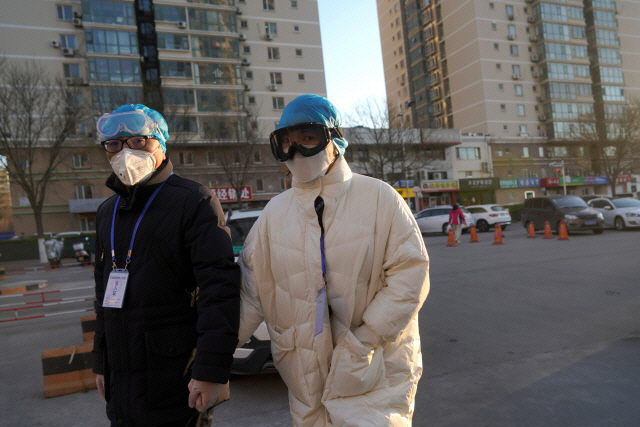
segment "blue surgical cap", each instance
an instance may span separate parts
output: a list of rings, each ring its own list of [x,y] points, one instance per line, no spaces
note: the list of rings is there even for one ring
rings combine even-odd
[[[329,128],[342,127],[342,118],[340,113],[334,105],[327,99],[318,95],[306,94],[298,97],[289,103],[285,108],[277,127],[279,129],[298,124],[311,122],[323,124]],[[340,138],[336,135],[332,133],[332,140],[338,151],[339,155],[343,155],[349,142],[344,138]]]
[[[166,121],[160,113],[141,104],[130,104],[126,105],[123,105],[114,110],[112,113],[122,113],[130,111],[141,110],[158,125],[158,132],[151,134],[147,136],[153,136],[158,139],[164,152],[166,153],[166,142],[169,138],[168,126]],[[116,135],[115,137],[126,136],[134,136],[127,132],[123,131]]]

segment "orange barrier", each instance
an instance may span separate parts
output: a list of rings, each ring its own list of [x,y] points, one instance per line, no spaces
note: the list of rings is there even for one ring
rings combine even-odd
[[[502,231],[501,227],[499,223],[496,223],[495,228],[494,238],[494,242],[493,245],[500,245],[504,244],[502,240]]]
[[[544,235],[543,239],[553,239],[553,237],[550,225],[548,221],[545,222]]]
[[[83,316],[81,319],[81,323],[83,338],[83,343],[87,344],[88,343],[93,343],[93,339],[95,334],[96,324],[96,313],[91,315]]]
[[[474,224],[472,224],[471,227],[471,232],[470,243],[480,242],[477,235],[477,231],[476,228]]]
[[[453,230],[451,228],[448,233],[448,241],[446,246],[449,247],[455,247],[457,246]]]
[[[535,228],[533,222],[531,222],[529,223],[528,234],[527,238],[536,238],[535,233]]]
[[[97,388],[95,381],[95,375],[92,371],[92,357],[91,353],[93,344],[85,344],[81,345],[57,349],[47,350],[42,353],[42,362],[44,386],[44,397],[54,397],[82,391],[86,391]]]
[[[44,288],[48,286],[47,281],[41,281],[41,282],[20,286],[12,287],[10,288],[0,289],[0,295],[5,295],[22,294],[27,292]]]
[[[558,240],[570,240],[566,226],[565,222],[563,221],[560,222],[560,227],[559,236]]]

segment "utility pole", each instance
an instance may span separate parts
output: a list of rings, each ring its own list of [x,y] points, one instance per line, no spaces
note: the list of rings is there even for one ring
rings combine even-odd
[[[555,167],[561,167],[562,169],[562,178],[564,190],[564,195],[567,195],[566,182],[565,167],[565,163],[563,159],[560,163],[550,163],[550,166]]]
[[[400,119],[400,134],[402,150],[402,166],[404,173],[405,180],[405,184],[406,200],[409,207],[411,209],[409,190],[407,169],[406,166],[406,156],[404,139],[403,124],[403,114],[399,98],[398,100],[398,116]]]

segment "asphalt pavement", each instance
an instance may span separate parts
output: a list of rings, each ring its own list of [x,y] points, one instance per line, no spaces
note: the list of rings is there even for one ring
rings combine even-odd
[[[496,427],[635,426],[640,424],[640,363],[640,288],[638,284],[639,231],[572,234],[570,241],[544,240],[542,234],[529,240],[523,227],[516,223],[505,230],[504,245],[493,245],[493,233],[479,233],[480,243],[469,243],[469,234],[464,234],[458,247],[446,247],[446,235],[424,236],[431,261],[431,291],[420,314],[424,373],[417,392],[414,426],[489,426]],[[96,391],[46,399],[42,395],[41,351],[82,343],[79,314],[0,324],[0,426],[107,426],[103,402]],[[232,377],[231,400],[215,409],[214,426],[291,426],[286,389],[278,374]],[[47,280],[51,289],[91,284],[91,270],[71,267],[60,271],[24,274],[19,280]]]

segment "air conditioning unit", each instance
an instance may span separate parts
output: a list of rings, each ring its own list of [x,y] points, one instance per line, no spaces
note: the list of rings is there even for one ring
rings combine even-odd
[[[538,102],[542,102],[544,101],[544,97],[542,96],[537,96],[537,98],[536,98]]]
[[[242,10],[238,7],[236,7],[236,12],[235,10],[236,14],[240,15],[241,13],[242,15]]]
[[[270,83],[269,88],[272,91],[276,91],[278,88],[279,87],[275,84],[271,84]]]
[[[264,39],[267,40],[272,40],[273,38],[273,37],[270,33],[266,33],[264,36]]]
[[[67,84],[73,86],[83,85],[87,85],[88,83],[88,81],[82,78],[74,77],[67,77],[66,80]]]
[[[529,41],[532,42],[536,42],[538,38],[537,37],[536,35],[530,35],[529,37]]]
[[[247,66],[245,65],[250,65],[250,59],[246,58],[242,58],[241,63],[241,64]]]
[[[185,21],[178,21],[177,24],[178,28],[182,29],[186,29],[187,27],[187,22]]]
[[[74,49],[70,48],[62,48],[62,52],[64,56],[74,56]]]
[[[532,60],[530,61],[537,62],[539,60],[539,56],[536,54],[531,54],[530,59]]]
[[[538,71],[534,71],[533,70],[532,75],[534,78],[538,78],[539,77],[539,73]]]
[[[251,89],[250,85],[246,84],[244,84],[244,89],[245,91],[249,91]]]
[[[76,27],[81,27],[83,26],[83,22],[81,18],[73,18],[72,20],[72,24]]]
[[[535,22],[535,18],[532,16],[528,16],[527,20],[529,24],[530,23],[534,23]]]
[[[544,114],[540,114],[538,117],[539,120],[541,121],[545,121],[547,120],[547,116]]]
[[[510,20],[514,20],[514,15],[512,14],[508,15],[507,14],[507,18]]]
[[[436,180],[441,180],[442,178],[442,174],[440,173],[433,173],[433,179]]]
[[[239,34],[239,40],[244,41],[248,40],[247,39],[247,38],[246,34]]]
[[[515,40],[515,35],[513,34],[508,34],[508,37],[507,35],[508,40]]]
[[[57,40],[51,40],[50,45],[51,43],[51,46],[55,48],[59,48],[60,46],[60,42]]]
[[[76,18],[82,18],[82,13],[77,11],[74,11],[73,13],[73,17]]]
[[[512,74],[512,79],[515,80],[519,80],[520,78],[520,74]]]
[[[544,131],[540,131],[539,134],[539,136],[544,137],[546,137],[546,132]]]

